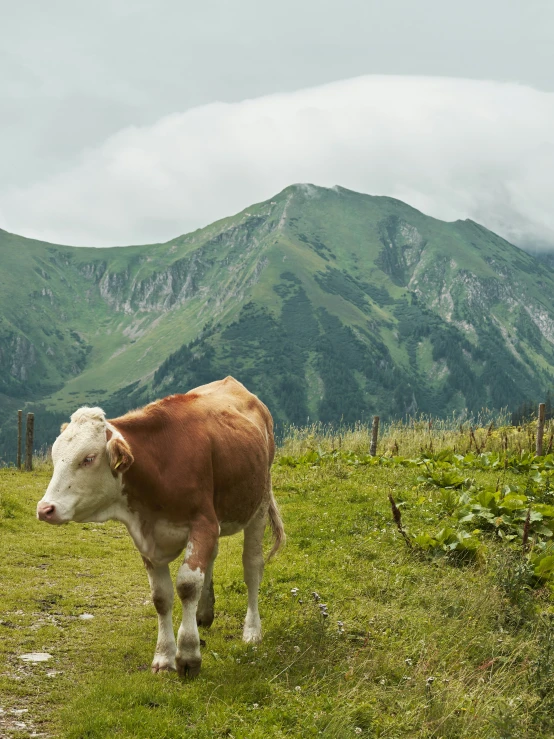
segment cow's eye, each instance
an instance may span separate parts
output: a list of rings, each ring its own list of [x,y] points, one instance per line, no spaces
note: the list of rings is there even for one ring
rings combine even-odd
[[[95,458],[95,455],[86,456],[82,463],[81,466],[85,467],[90,466],[93,462]]]

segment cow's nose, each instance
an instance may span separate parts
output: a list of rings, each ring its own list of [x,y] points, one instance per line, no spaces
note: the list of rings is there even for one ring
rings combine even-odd
[[[52,504],[44,502],[39,502],[37,508],[37,515],[40,521],[50,521],[54,519],[56,507]]]

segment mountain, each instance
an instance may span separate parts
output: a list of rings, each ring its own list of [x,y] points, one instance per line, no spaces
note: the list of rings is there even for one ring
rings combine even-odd
[[[112,415],[133,406],[231,373],[264,398],[279,423],[305,424],[306,419],[350,423],[377,414],[388,417],[421,411],[436,414],[515,406],[552,388],[554,359],[554,271],[548,262],[540,261],[471,220],[442,223],[393,198],[365,196],[345,189],[294,184],[273,198],[206,227],[163,244],[98,249],[51,245],[0,231],[0,459],[13,458],[15,409],[23,406],[36,411],[37,443],[49,443],[55,435],[59,421],[81,404],[100,404]]]

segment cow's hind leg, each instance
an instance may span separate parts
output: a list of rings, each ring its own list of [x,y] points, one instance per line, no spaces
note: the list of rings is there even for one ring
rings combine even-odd
[[[184,562],[179,569],[176,580],[177,591],[182,603],[183,612],[181,625],[178,632],[176,662],[177,671],[180,676],[194,677],[198,675],[201,665],[200,641],[196,619],[197,606],[203,589],[206,573],[212,560],[219,533],[219,527],[217,520],[213,521],[203,519],[196,522],[191,529]]]
[[[210,627],[214,619],[214,613],[215,597],[213,583],[213,573],[214,565],[218,550],[218,542],[216,542],[211,560],[209,563],[205,574],[203,588],[197,608],[196,618],[198,626]]]
[[[144,560],[151,588],[152,599],[158,615],[158,638],[154,658],[152,664],[152,671],[157,672],[163,670],[176,670],[175,658],[177,650],[172,620],[172,615],[174,595],[174,590],[168,565],[153,567],[148,561]]]
[[[263,539],[267,514],[267,505],[262,505],[244,530],[243,564],[244,570],[244,578],[248,592],[248,605],[243,632],[243,641],[248,642],[256,642],[261,640],[262,635],[260,618],[258,608],[258,593],[264,570]]]

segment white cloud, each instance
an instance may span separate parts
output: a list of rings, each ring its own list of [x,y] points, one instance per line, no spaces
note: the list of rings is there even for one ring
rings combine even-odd
[[[271,196],[293,182],[310,182],[328,187],[336,184],[358,191],[400,198],[429,214],[442,219],[473,218],[519,244],[554,244],[554,95],[519,85],[444,78],[368,76],[285,94],[272,95],[233,104],[216,103],[169,115],[149,127],[125,128],[98,147],[84,152],[74,168],[30,187],[5,189],[0,194],[0,226],[8,230],[52,242],[102,246],[165,240],[208,223]]]

